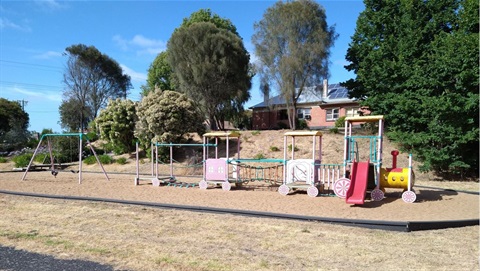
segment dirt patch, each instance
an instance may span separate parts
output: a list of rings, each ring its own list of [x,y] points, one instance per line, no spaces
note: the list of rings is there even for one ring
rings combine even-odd
[[[25,180],[21,181],[23,173],[0,173],[0,190],[18,191],[36,193],[60,195],[94,197],[188,205],[272,212],[279,213],[338,218],[401,221],[457,220],[466,219],[479,219],[479,195],[420,186],[416,188],[417,200],[414,204],[405,204],[401,198],[401,190],[387,189],[386,194],[387,198],[380,202],[366,201],[364,205],[354,206],[346,204],[344,200],[333,196],[320,196],[312,199],[303,190],[284,196],[277,193],[277,188],[261,182],[253,182],[241,188],[233,187],[231,191],[227,191],[211,186],[206,190],[202,190],[197,187],[192,188],[164,186],[157,187],[152,185],[150,180],[141,181],[140,185],[134,186],[134,175],[120,174],[109,174],[110,180],[106,179],[102,173],[83,173],[82,183],[78,185],[78,175],[68,172],[60,172],[55,179],[49,172],[29,172]],[[183,181],[194,183],[200,181],[184,177]]]

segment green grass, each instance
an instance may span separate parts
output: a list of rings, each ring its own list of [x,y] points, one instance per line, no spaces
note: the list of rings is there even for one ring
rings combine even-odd
[[[85,248],[84,251],[90,253],[94,254],[103,255],[110,254],[110,250],[109,250],[105,248],[95,248],[89,247],[91,248]]]
[[[0,157],[0,163],[4,163],[8,162],[8,159],[4,158],[5,157]]]
[[[59,246],[64,248],[65,249],[70,249],[74,247],[74,245],[72,242],[65,240],[59,240],[47,239],[44,241],[45,245],[50,246],[56,247]]]
[[[157,264],[161,264],[165,263],[170,264],[175,263],[175,261],[171,256],[167,255],[168,256],[163,256],[155,259],[155,263]]]
[[[38,231],[34,230],[27,232],[0,232],[0,236],[1,236],[5,237],[9,239],[20,240],[32,240],[38,238],[39,234]]]

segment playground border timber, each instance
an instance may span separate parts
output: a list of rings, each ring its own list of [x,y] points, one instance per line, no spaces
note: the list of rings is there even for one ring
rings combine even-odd
[[[0,190],[1,194],[20,196],[67,200],[98,202],[113,203],[157,208],[183,210],[188,211],[204,212],[218,214],[223,214],[240,215],[252,217],[284,219],[302,221],[320,222],[340,225],[382,230],[406,232],[452,228],[480,225],[480,219],[451,220],[435,221],[392,221],[370,220],[348,219],[311,216],[255,211],[199,206],[183,205],[136,201],[102,198],[59,195],[43,194]]]

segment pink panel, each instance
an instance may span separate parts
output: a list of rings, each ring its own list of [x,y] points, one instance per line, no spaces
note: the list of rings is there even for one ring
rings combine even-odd
[[[227,164],[226,160],[222,159],[207,159],[206,162],[206,173],[205,180],[226,180],[226,176]]]

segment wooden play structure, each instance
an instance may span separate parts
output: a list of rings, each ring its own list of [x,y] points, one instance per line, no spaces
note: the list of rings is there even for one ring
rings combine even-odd
[[[32,167],[34,159],[44,139],[46,139],[51,163],[50,167],[52,175],[56,177],[58,173],[58,171],[55,167],[54,159],[52,151],[52,146],[51,139],[57,137],[79,137],[79,158],[78,181],[80,185],[82,181],[82,159],[83,139],[85,138],[88,146],[95,157],[97,162],[100,166],[107,180],[110,180],[102,165],[94,149],[91,145],[87,135],[82,133],[65,133],[63,134],[43,134],[40,139],[38,144],[28,165],[22,177],[24,181],[28,172]]]

